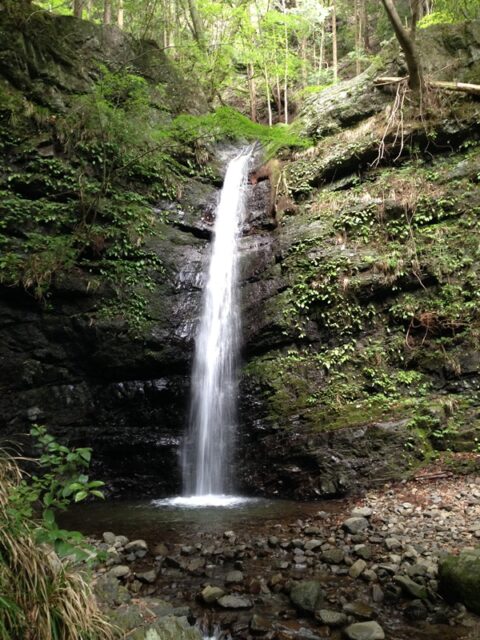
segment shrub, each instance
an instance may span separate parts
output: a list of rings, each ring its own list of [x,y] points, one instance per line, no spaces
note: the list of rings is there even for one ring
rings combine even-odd
[[[88,464],[90,453],[88,449],[71,450],[58,444],[43,428],[36,428],[34,434],[43,450],[40,462],[48,468],[45,474],[28,479],[20,470],[13,458],[5,452],[0,453],[0,640],[110,640],[113,636],[112,629],[99,610],[89,585],[74,565],[75,561],[71,540],[82,536],[73,533],[62,549],[57,536],[67,538],[71,532],[63,532],[56,527],[53,507],[65,507],[69,499],[81,499],[98,488],[88,487],[89,479],[82,483],[78,473],[78,464],[81,459]],[[50,539],[57,530],[56,547],[69,555],[62,560],[52,544],[44,541]],[[41,502],[42,520],[33,514]],[[70,486],[78,480],[87,489]]]

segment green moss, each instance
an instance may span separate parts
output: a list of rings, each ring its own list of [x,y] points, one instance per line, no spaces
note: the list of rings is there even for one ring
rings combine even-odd
[[[297,134],[294,127],[281,124],[270,127],[254,122],[231,107],[220,107],[215,112],[201,116],[182,115],[177,117],[172,123],[171,134],[175,138],[187,143],[209,140],[214,141],[230,140],[235,141],[260,142],[266,151],[267,157],[272,157],[282,150],[297,148],[306,148],[312,144],[311,140]]]

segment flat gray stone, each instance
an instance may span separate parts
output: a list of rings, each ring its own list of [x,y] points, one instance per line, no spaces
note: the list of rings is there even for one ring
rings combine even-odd
[[[320,609],[315,612],[315,618],[323,624],[332,627],[339,627],[344,626],[347,622],[347,617],[344,613],[331,610],[324,609]]]
[[[233,595],[226,595],[219,598],[217,602],[220,607],[227,609],[247,609],[253,607],[251,600],[245,597]]]
[[[383,630],[377,622],[373,621],[366,621],[368,622],[355,623],[347,627],[344,631],[344,633],[349,640],[384,640],[385,634]]]
[[[367,507],[357,507],[352,510],[351,516],[352,514],[352,517],[361,517],[368,518],[373,514],[373,510],[371,508]]]
[[[241,583],[244,579],[243,573],[242,572],[237,570],[233,570],[233,571],[228,572],[226,576],[225,581],[227,584],[234,584]]]
[[[313,539],[306,542],[304,547],[306,551],[314,551],[321,547],[322,543],[323,542],[317,539]]]

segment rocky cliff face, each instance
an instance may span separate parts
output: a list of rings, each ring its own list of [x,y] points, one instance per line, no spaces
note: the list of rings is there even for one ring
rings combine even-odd
[[[474,450],[479,428],[478,271],[478,104],[467,98],[438,103],[437,114],[425,124],[406,113],[403,142],[385,127],[385,110],[392,100],[390,92],[372,87],[372,71],[309,100],[299,123],[318,140],[313,152],[291,158],[285,169],[284,187],[296,205],[274,225],[268,213],[269,182],[251,185],[250,212],[242,241],[243,357],[238,464],[238,486],[249,492],[310,498],[335,495],[407,472],[440,448]],[[149,296],[147,323],[132,334],[123,322],[97,314],[108,287],[90,288],[85,273],[77,268],[53,280],[48,299],[40,303],[21,287],[3,286],[0,292],[0,429],[3,437],[18,440],[32,422],[41,422],[70,443],[93,446],[97,471],[116,491],[160,495],[179,491],[177,450],[186,422],[192,349],[219,179],[204,177],[187,181],[174,204],[156,199],[151,226],[156,232],[148,241],[148,249],[162,259],[163,267],[152,274],[156,285]],[[62,111],[71,94],[87,92],[97,74],[94,61],[136,61],[136,72],[167,88],[181,82],[153,44],[132,43],[116,30],[105,31],[76,20],[41,16],[33,31],[45,34],[43,40],[21,26],[11,42],[3,29],[0,69],[6,86],[26,95],[30,102]],[[432,32],[436,48],[449,51],[454,41],[458,68],[467,69],[469,81],[476,75],[477,26]],[[172,102],[156,108],[163,118],[184,107]],[[183,90],[179,92],[194,111],[204,108]],[[38,154],[50,144],[43,133],[34,153]],[[377,166],[371,166],[383,141],[385,150]],[[390,70],[402,64],[392,55]],[[10,148],[10,162],[20,162]],[[5,185],[10,169],[3,167]]]
[[[394,110],[395,89],[372,86],[376,75],[403,75],[403,60],[393,51],[359,77],[309,98],[297,123],[317,139],[315,148],[298,154],[284,169],[285,186],[296,201],[296,214],[284,216],[270,244],[256,254],[265,256],[262,270],[251,261],[253,272],[245,286],[246,317],[250,319],[242,399],[244,418],[240,478],[247,490],[302,498],[343,494],[368,484],[405,476],[442,451],[451,452],[451,466],[475,464],[480,425],[479,385],[480,371],[478,296],[479,197],[478,103],[467,96],[428,95],[421,119],[406,95],[403,112]],[[420,45],[429,77],[474,81],[480,78],[478,55],[479,24],[431,29],[422,34]]]

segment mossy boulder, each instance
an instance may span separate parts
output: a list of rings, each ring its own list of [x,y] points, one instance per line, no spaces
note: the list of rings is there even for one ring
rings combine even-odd
[[[480,614],[480,548],[473,550],[464,551],[457,556],[453,555],[446,556],[441,559],[439,565],[439,589],[441,594],[450,602],[461,602],[469,609],[476,614]]]

